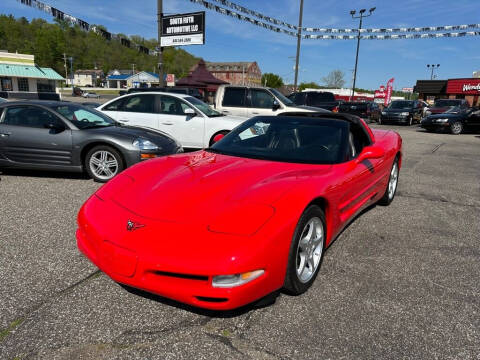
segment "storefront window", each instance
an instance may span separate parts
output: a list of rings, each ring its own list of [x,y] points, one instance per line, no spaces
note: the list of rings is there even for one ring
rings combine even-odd
[[[37,80],[37,91],[40,92],[55,92],[55,81],[53,80],[45,80],[41,79],[43,80]]]
[[[2,77],[4,78],[0,78],[1,80],[1,87],[2,91],[13,91],[12,79],[8,77]]]
[[[18,90],[24,92],[29,92],[29,85],[28,78],[18,78]]]

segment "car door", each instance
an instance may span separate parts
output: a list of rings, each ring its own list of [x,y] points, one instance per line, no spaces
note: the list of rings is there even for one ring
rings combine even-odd
[[[102,108],[102,111],[116,120],[129,125],[148,127],[158,129],[159,127],[159,118],[156,109],[156,94],[134,94],[118,100],[118,103],[114,102]]]
[[[350,159],[349,163],[346,167],[345,178],[343,185],[344,190],[340,200],[339,211],[342,222],[343,222],[354,216],[371,203],[372,197],[384,190],[385,168],[386,164],[384,158],[376,159],[370,159],[357,162],[356,160],[365,146],[369,145],[369,140],[358,125],[351,124],[349,136],[349,155]]]
[[[250,89],[249,96],[250,101],[250,105],[247,112],[247,116],[250,117],[262,115],[275,115],[279,112],[278,108],[274,110],[274,103],[276,100],[274,96],[269,92],[263,89]]]
[[[473,129],[471,130],[480,130],[480,109],[476,109],[466,116],[465,124],[470,127]]]
[[[3,112],[0,122],[0,151],[4,158],[20,165],[68,166],[72,165],[72,130],[57,116],[51,111],[39,106],[29,105],[8,106]]]
[[[225,87],[221,106],[221,112],[228,115],[241,116],[248,116],[247,103],[247,88],[243,87]]]
[[[166,95],[161,95],[160,98],[159,125],[159,129],[165,132],[173,137],[182,144],[183,147],[200,148],[204,147],[203,141],[205,130],[205,117],[184,101],[174,96]],[[192,109],[196,114],[185,114],[185,109]]]

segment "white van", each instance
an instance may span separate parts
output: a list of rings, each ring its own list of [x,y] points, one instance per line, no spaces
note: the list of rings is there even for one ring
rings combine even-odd
[[[320,108],[304,106],[299,106],[295,104],[276,89],[271,88],[229,85],[221,85],[217,91],[215,101],[215,109],[223,114],[250,117],[261,115],[276,115],[287,112],[330,112]]]

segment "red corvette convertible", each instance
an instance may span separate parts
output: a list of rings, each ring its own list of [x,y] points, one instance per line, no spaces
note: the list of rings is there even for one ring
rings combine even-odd
[[[79,249],[96,265],[117,282],[196,306],[220,310],[233,309],[255,301],[282,288],[290,294],[301,294],[309,288],[317,276],[325,250],[348,223],[363,209],[375,203],[387,205],[394,199],[402,157],[402,139],[396,132],[385,130],[372,130],[358,117],[342,114],[295,114],[287,116],[252,118],[236,128],[210,148],[196,152],[165,157],[138,164],[121,173],[91,196],[79,211],[77,237]]]

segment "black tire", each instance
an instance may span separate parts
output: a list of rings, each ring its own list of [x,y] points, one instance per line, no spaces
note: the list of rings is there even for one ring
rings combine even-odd
[[[218,134],[222,134],[225,135],[229,133],[229,131],[227,130],[223,130],[221,131],[220,131],[214,134],[211,138],[209,142],[209,146],[212,146],[214,144],[214,140],[215,136],[220,135]]]
[[[325,240],[327,232],[324,211],[318,206],[311,204],[303,213],[298,222],[292,239],[284,285],[284,289],[288,294],[297,295],[305,293],[315,280],[317,276],[322,263],[325,247]],[[297,272],[297,265],[301,258],[300,254],[303,252],[299,246],[300,239],[305,232],[308,225],[311,221],[315,222],[317,226],[320,225],[323,230],[323,235],[319,244],[315,245],[315,248],[310,248],[312,254],[318,253],[319,249],[321,252],[317,265],[312,267],[306,266],[305,267],[310,269],[311,273],[308,279],[301,280]]]
[[[398,187],[398,182],[399,170],[398,165],[399,159],[398,155],[397,155],[393,163],[385,192],[383,196],[378,202],[379,205],[386,206],[390,205],[394,198]],[[393,191],[393,194],[390,194],[390,183],[392,178],[392,174],[394,166],[396,166],[397,171],[396,178],[397,176],[396,182],[397,182]]]
[[[463,124],[459,121],[454,121],[450,126],[450,130],[451,134],[456,135],[458,135],[462,133],[463,131]]]
[[[106,145],[100,145],[96,146],[89,150],[85,157],[84,161],[84,165],[86,170],[88,174],[94,181],[101,182],[106,182],[121,172],[125,169],[125,164],[123,159],[120,153],[114,148],[110,146]],[[94,156],[96,158],[99,152],[107,153],[107,160],[112,161],[114,157],[117,164],[115,167],[108,168],[113,175],[110,176],[106,171],[102,177],[99,171],[94,171],[95,165],[91,163]]]

